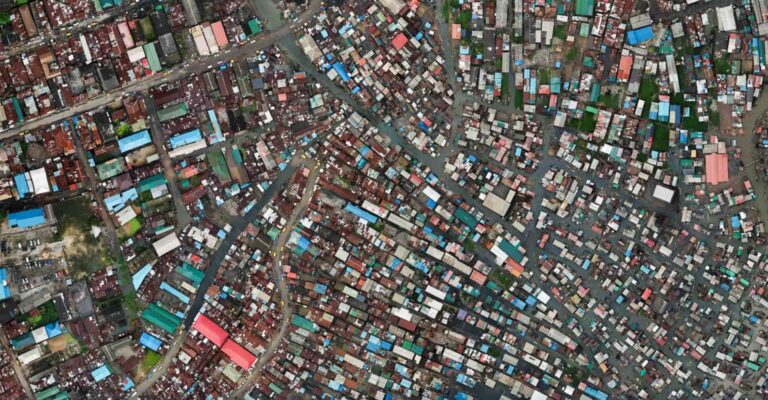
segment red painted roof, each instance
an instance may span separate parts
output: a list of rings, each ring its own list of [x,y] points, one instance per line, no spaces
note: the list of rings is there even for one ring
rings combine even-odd
[[[408,39],[405,34],[401,32],[392,40],[392,45],[398,50],[402,49],[408,41]]]
[[[228,339],[221,348],[222,352],[223,352],[235,363],[242,368],[247,370],[255,363],[256,357],[241,346],[230,339]]]
[[[214,36],[216,42],[219,47],[227,46],[228,41],[223,25],[221,21],[218,21],[211,24],[211,26]]]
[[[228,333],[217,324],[203,314],[199,314],[192,327],[195,329],[217,346],[220,347],[224,344],[228,337]]]

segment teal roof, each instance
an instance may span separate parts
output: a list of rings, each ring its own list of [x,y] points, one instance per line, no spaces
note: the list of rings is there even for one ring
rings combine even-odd
[[[592,16],[594,12],[594,0],[576,0],[575,7],[575,11],[574,9],[576,15],[585,16]]]
[[[139,182],[139,192],[142,193],[153,189],[154,188],[167,182],[163,174],[160,173],[144,179]]]
[[[471,215],[461,208],[457,208],[453,214],[463,223],[473,229],[478,225],[478,221],[475,217]]]
[[[523,254],[516,248],[518,247],[513,245],[506,240],[502,239],[499,245],[499,249],[500,248],[514,260],[519,263],[523,258]]]
[[[292,318],[292,324],[296,326],[304,329],[311,332],[317,332],[319,329],[316,323],[308,320],[300,315],[294,314]]]
[[[155,45],[156,41],[151,43],[148,43],[143,46],[143,48],[151,70],[156,73],[162,70],[162,67],[159,60]]]

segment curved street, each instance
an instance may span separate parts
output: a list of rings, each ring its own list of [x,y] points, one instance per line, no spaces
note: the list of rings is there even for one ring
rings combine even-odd
[[[248,390],[252,388],[256,379],[260,376],[265,365],[272,357],[287,334],[293,312],[290,302],[290,294],[288,290],[282,263],[286,244],[299,220],[307,209],[319,177],[320,165],[314,160],[304,160],[303,162],[311,171],[305,185],[304,192],[300,201],[293,210],[274,245],[275,249],[272,253],[272,271],[273,279],[277,284],[277,289],[279,293],[282,319],[276,334],[271,338],[266,351],[260,356],[250,372],[239,385],[238,390],[233,394],[234,398],[242,398]]]

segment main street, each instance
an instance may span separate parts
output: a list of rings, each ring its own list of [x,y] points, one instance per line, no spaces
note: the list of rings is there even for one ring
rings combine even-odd
[[[73,35],[78,34],[91,29],[95,26],[111,20],[119,16],[128,14],[131,10],[151,4],[152,0],[133,0],[132,2],[111,8],[92,17],[69,25],[58,27],[50,31],[40,32],[36,36],[6,50],[0,56],[0,61],[7,59],[21,53],[29,52],[47,43],[64,40]]]
[[[9,362],[13,369],[15,374],[24,390],[27,399],[33,399],[35,398],[26,374],[18,360],[13,359]],[[7,334],[2,326],[0,326],[0,344],[2,347],[5,354],[14,354],[10,345]]]
[[[127,84],[110,92],[98,95],[84,102],[71,107],[61,109],[57,111],[27,122],[19,126],[0,133],[0,141],[23,132],[52,124],[62,119],[110,104],[129,92],[141,92],[165,82],[171,82],[179,80],[183,77],[204,72],[219,63],[234,59],[239,59],[254,55],[259,51],[273,45],[284,37],[292,38],[292,32],[309,20],[321,8],[321,0],[312,0],[307,9],[296,19],[267,34],[245,42],[239,46],[230,48],[210,57],[202,58],[193,61],[180,64],[168,70]]]

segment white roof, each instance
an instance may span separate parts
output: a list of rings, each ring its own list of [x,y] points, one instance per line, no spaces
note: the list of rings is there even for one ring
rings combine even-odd
[[[535,390],[534,391],[532,395],[531,400],[545,400],[549,399],[549,397],[543,393]]]
[[[19,355],[19,360],[23,365],[27,365],[41,358],[41,353],[39,348],[37,346],[25,353]]]
[[[175,232],[174,232],[160,239],[153,243],[153,246],[158,256],[159,257],[181,246],[181,244]]]
[[[728,6],[715,8],[717,11],[718,29],[723,32],[734,31],[737,29],[734,14],[733,4]]]
[[[671,203],[673,198],[675,194],[674,190],[662,184],[657,184],[654,190],[653,197],[668,203]]]
[[[119,225],[124,225],[137,216],[137,215],[133,208],[129,206],[130,207],[125,207],[120,210],[116,215],[117,219],[118,219]]]
[[[511,204],[494,193],[490,192],[486,197],[483,203],[484,206],[501,216],[505,216]]]
[[[35,170],[30,171],[30,176],[34,190],[34,194],[42,194],[51,192],[47,176],[44,168],[40,168]]]
[[[405,1],[399,0],[379,0],[379,2],[393,14],[399,14],[399,13],[406,5]]]
[[[207,142],[203,139],[196,141],[183,146],[177,148],[169,152],[169,157],[174,158],[182,156],[207,147]]]
[[[48,339],[48,335],[45,329],[45,327],[41,327],[36,329],[32,332],[32,333],[35,343],[39,343]]]
[[[145,58],[145,53],[142,46],[137,46],[127,51],[128,58],[131,63],[134,63],[139,61],[144,58]]]

